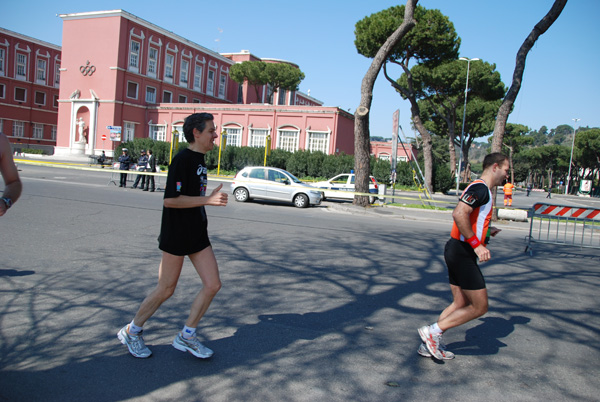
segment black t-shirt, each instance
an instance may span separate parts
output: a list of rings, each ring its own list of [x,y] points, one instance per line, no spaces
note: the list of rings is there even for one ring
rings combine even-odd
[[[171,208],[163,207],[161,230],[159,238],[159,249],[175,255],[189,255],[202,250],[210,245],[207,232],[207,218],[204,206],[191,208]],[[207,171],[204,154],[185,149],[176,155],[173,159],[168,172],[164,198],[175,198],[181,195],[192,196],[205,196],[207,184]]]

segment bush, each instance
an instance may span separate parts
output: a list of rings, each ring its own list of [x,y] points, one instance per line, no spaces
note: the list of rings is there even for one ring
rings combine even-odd
[[[376,159],[372,166],[372,174],[379,183],[390,184],[391,178],[391,166],[390,161],[381,159]]]
[[[114,157],[116,161],[122,153],[122,149],[126,147],[133,162],[136,162],[140,155],[140,150],[152,150],[154,156],[156,157],[157,165],[169,165],[170,161],[170,148],[171,144],[169,142],[161,141],[156,141],[149,138],[135,138],[134,140],[121,143],[116,148],[114,152]],[[176,150],[173,155],[188,147],[188,143],[184,142],[180,142]]]
[[[44,151],[41,149],[40,149],[25,148],[21,150],[22,153],[29,154],[44,154]]]
[[[434,165],[433,174],[433,192],[440,192],[445,194],[452,188],[454,180],[449,168],[448,168],[446,164],[440,164]]]

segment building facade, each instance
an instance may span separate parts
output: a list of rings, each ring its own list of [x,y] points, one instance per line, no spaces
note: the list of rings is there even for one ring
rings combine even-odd
[[[48,153],[52,153],[57,137],[57,126],[59,103],[59,94],[61,55],[61,47],[8,30],[0,28],[0,131],[6,134],[16,150],[27,148],[34,148],[41,149]]]

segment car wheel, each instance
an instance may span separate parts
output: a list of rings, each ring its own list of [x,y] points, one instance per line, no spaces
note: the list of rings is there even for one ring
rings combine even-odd
[[[294,205],[299,208],[304,208],[308,207],[309,203],[308,197],[304,194],[300,193],[295,196],[293,200]]]
[[[234,194],[236,201],[240,202],[244,202],[248,200],[249,199],[249,195],[248,190],[242,187],[240,187],[235,189]]]

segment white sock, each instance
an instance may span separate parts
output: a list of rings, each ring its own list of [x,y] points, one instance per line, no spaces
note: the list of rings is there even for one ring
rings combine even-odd
[[[196,332],[196,328],[192,328],[187,326],[188,325],[184,325],[184,327],[182,331],[182,335],[184,339],[188,339],[192,338],[195,334]]]
[[[442,334],[443,332],[438,325],[438,323],[436,322],[430,326],[430,332],[435,335]]]
[[[143,328],[136,325],[135,326],[133,319],[132,321],[129,325],[129,326],[128,330],[131,335],[137,335],[142,332],[142,330]]]

